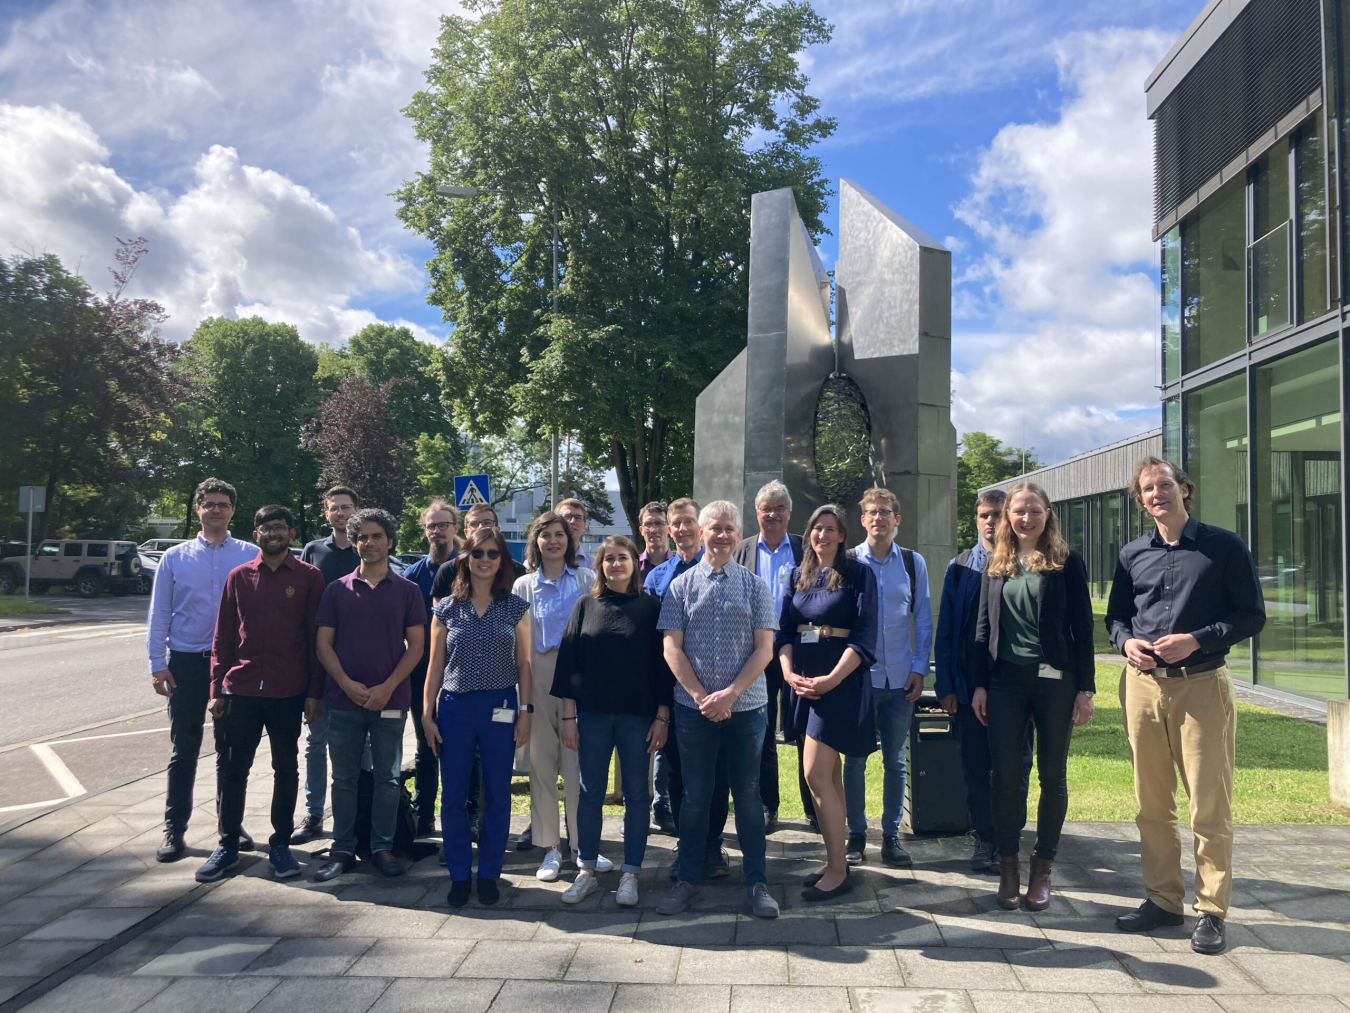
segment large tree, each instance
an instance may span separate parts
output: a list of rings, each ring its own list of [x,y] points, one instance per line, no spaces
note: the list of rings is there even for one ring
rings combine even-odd
[[[644,501],[687,490],[694,398],[745,344],[750,197],[754,192],[790,186],[813,239],[825,231],[820,219],[830,192],[810,148],[834,129],[808,90],[797,54],[829,39],[830,29],[805,0],[555,0],[469,0],[468,17],[444,16],[427,83],[405,110],[430,150],[430,168],[397,191],[400,219],[435,243],[429,299],[456,325],[440,374],[457,422],[474,436],[502,434],[519,422],[531,432],[577,433],[587,457],[618,475],[623,505],[633,527]],[[562,241],[561,313],[550,313],[551,213],[558,212]],[[482,199],[452,201],[437,195],[442,183],[505,191]]]
[[[963,550],[974,546],[978,538],[974,523],[974,502],[979,489],[1042,467],[1030,448],[1025,449],[1003,445],[1001,441],[982,431],[972,431],[961,436],[957,465],[958,501],[958,547]]]
[[[410,441],[399,434],[390,412],[394,390],[410,381],[394,379],[376,387],[362,376],[355,375],[343,380],[339,388],[324,401],[317,417],[305,427],[302,441],[304,448],[318,455],[321,465],[317,483],[323,487],[341,483],[352,487],[363,506],[384,508],[397,518],[403,512],[412,452]]]

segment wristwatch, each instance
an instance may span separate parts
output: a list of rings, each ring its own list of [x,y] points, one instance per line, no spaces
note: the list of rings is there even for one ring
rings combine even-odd
[[[1080,691],[1080,694],[1086,696],[1090,699],[1093,699],[1095,696],[1095,691]]]
[[[526,703],[524,704],[519,704],[518,708],[519,712],[532,714],[535,710],[534,704]]]

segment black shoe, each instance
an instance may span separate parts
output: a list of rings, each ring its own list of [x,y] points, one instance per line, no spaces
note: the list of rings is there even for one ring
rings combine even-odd
[[[479,877],[477,881],[477,889],[479,902],[484,905],[495,905],[500,899],[499,881],[495,879],[486,879]]]
[[[156,861],[163,863],[173,862],[183,857],[186,850],[183,833],[167,827],[164,832],[163,841],[156,851]]]
[[[844,880],[838,887],[831,890],[821,890],[817,885],[811,885],[802,891],[802,899],[809,902],[817,902],[833,900],[851,892],[855,886],[851,876],[847,875]]]
[[[900,842],[900,837],[882,837],[881,842],[881,860],[887,864],[902,869],[907,869],[914,864],[914,859],[909,857],[909,853]]]
[[[778,830],[778,812],[765,806],[764,813],[765,835],[770,835]]]
[[[848,837],[846,847],[845,858],[848,865],[857,865],[863,863],[866,844],[866,833],[851,833]]]
[[[516,851],[525,851],[532,850],[535,846],[532,839],[532,827],[528,826],[518,837],[515,845]]]
[[[1224,920],[1216,915],[1206,913],[1200,915],[1194,927],[1191,938],[1191,946],[1195,952],[1208,955],[1220,954],[1226,946]]]
[[[324,882],[329,881],[352,870],[356,864],[355,856],[338,852],[330,853],[330,860],[320,867],[314,876],[314,882]]]
[[[380,851],[372,853],[368,862],[385,878],[394,878],[404,874],[404,868],[394,856],[391,851]]]
[[[460,881],[453,881],[447,896],[447,904],[452,907],[463,907],[469,900],[472,884],[471,880],[466,880]]]
[[[1170,912],[1157,905],[1150,900],[1145,900],[1136,910],[1117,917],[1115,923],[1119,930],[1127,932],[1145,932],[1162,926],[1181,926],[1184,922],[1183,915]]]
[[[435,834],[436,828],[436,821],[433,815],[418,816],[417,819],[415,836],[420,837],[431,836]]]
[[[324,836],[324,825],[322,816],[315,817],[307,814],[301,821],[299,825],[293,832],[290,838],[290,845],[302,845]]]
[[[255,841],[247,831],[241,829],[239,835],[238,851],[251,851],[255,850]]]
[[[662,833],[669,836],[678,836],[678,828],[668,806],[658,805],[653,808],[652,824]]]
[[[729,876],[730,870],[728,853],[725,848],[720,847],[713,851],[708,852],[705,857],[703,869],[705,876],[709,878],[723,878]]]
[[[970,868],[976,872],[986,872],[997,867],[997,854],[993,843],[977,839],[970,862]]]
[[[481,828],[481,823],[476,820],[470,822],[470,834],[472,843],[476,844],[480,842]]]
[[[808,823],[811,830],[817,834],[821,833],[819,824],[816,817],[813,816],[808,819]]]
[[[823,878],[824,872],[808,875],[803,882],[805,887],[814,887]]]

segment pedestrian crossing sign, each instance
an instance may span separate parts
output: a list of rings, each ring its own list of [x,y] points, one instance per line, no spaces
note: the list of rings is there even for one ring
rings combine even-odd
[[[490,505],[490,489],[488,476],[484,474],[478,475],[456,476],[454,480],[456,506],[460,509],[466,509],[481,504]]]

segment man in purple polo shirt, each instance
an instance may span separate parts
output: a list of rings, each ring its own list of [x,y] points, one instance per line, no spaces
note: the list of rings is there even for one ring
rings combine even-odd
[[[387,560],[396,544],[397,522],[386,510],[364,508],[347,521],[347,534],[361,558],[356,571],[327,585],[316,616],[318,658],[329,675],[324,705],[329,714],[329,749],[332,773],[333,845],[328,862],[315,874],[315,881],[328,881],[352,869],[355,864],[358,779],[365,742],[369,735],[374,772],[370,841],[372,865],[385,876],[398,876],[404,871],[392,854],[405,721],[410,705],[409,675],[421,658],[428,618],[418,585],[391,571]]]

